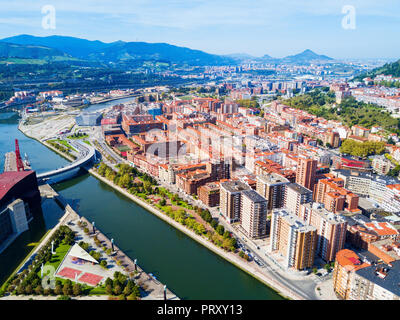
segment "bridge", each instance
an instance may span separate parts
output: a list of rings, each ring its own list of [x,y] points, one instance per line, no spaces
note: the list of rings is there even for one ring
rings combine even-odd
[[[79,159],[67,165],[57,169],[36,175],[39,182],[42,182],[56,176],[75,170],[75,169],[83,167],[88,164],[96,160],[96,149],[91,146],[80,141],[71,141],[70,144],[78,150],[81,155]]]

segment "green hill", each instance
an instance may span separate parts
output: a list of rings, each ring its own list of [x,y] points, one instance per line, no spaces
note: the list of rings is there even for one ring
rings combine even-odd
[[[70,56],[59,50],[52,48],[42,46],[32,45],[23,45],[4,42],[0,42],[0,58],[7,59],[11,58],[30,59],[47,60],[51,59],[70,58]]]
[[[397,61],[392,63],[387,63],[381,67],[374,69],[369,72],[360,75],[354,78],[354,80],[362,81],[363,78],[368,77],[374,78],[377,75],[381,74],[388,75],[392,75],[395,77],[400,77],[400,60]]]
[[[130,42],[118,41],[110,43],[106,43],[99,41],[93,41],[71,37],[59,36],[39,37],[28,35],[20,35],[0,40],[0,44],[5,42],[17,44],[21,46],[43,46],[49,48],[53,48],[58,51],[76,58],[94,61],[121,63],[150,60],[181,64],[196,65],[200,66],[209,65],[236,64],[236,60],[230,57],[211,54],[198,50],[162,43]]]

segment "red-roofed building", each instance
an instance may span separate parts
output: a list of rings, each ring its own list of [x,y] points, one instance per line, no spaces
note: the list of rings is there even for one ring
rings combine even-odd
[[[337,252],[336,257],[334,270],[333,275],[333,285],[335,293],[339,295],[343,299],[348,299],[353,279],[354,272],[360,269],[370,266],[370,264],[362,262],[358,256],[353,250],[344,249]]]

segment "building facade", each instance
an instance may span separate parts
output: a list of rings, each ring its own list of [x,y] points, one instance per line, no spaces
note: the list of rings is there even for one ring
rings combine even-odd
[[[285,209],[277,209],[272,212],[270,239],[270,247],[271,251],[280,253],[285,259],[285,267],[300,270],[311,268],[314,264],[315,250],[317,235],[316,228],[309,225],[302,221],[296,216]]]

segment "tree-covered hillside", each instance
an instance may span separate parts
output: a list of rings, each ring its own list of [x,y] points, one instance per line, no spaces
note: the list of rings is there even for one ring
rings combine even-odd
[[[373,126],[379,126],[390,132],[400,133],[400,120],[392,117],[385,109],[373,104],[369,104],[356,101],[354,97],[346,97],[340,104],[334,105],[335,100],[334,93],[326,90],[317,89],[306,94],[296,96],[282,102],[292,107],[306,111],[317,116],[322,117],[328,120],[337,120],[350,127],[354,125],[359,125],[370,129]]]
[[[400,77],[400,60],[397,61],[392,63],[388,63],[381,67],[374,69],[367,73],[362,74],[354,78],[354,80],[358,81],[362,81],[363,78],[368,77],[374,78],[377,75],[381,74],[388,75],[392,75],[395,77]]]

